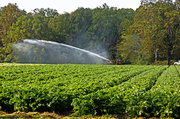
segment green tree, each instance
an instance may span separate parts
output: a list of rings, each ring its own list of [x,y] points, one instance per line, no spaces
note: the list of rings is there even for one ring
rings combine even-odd
[[[14,24],[9,28],[8,35],[12,40],[13,42],[17,42],[21,40],[31,38],[35,38],[33,37],[34,33],[32,29],[32,25],[33,17],[31,14],[27,14],[27,15],[22,16],[17,19],[16,23],[12,23]]]
[[[177,11],[176,6],[171,0],[162,0],[158,1],[153,1],[155,2],[150,1],[146,4],[141,5],[141,6],[136,12],[136,14],[134,18],[134,22],[133,26],[134,28],[134,32],[142,38],[141,41],[146,57],[150,57],[149,61],[157,60],[157,52],[162,55],[158,55],[163,59],[166,58],[167,60],[167,64],[170,65],[170,61],[173,57],[172,56],[173,53],[177,52],[176,50],[178,49],[179,41],[177,32],[179,31],[179,11]]]
[[[11,49],[11,43],[13,43],[12,39],[8,37],[7,33],[9,29],[10,25],[11,27],[13,23],[15,23],[18,18],[19,17],[26,14],[26,12],[19,9],[17,5],[15,4],[9,4],[6,6],[2,7],[0,19],[0,25],[1,23],[0,28],[0,62],[5,62],[3,61],[9,62],[12,56],[10,55],[12,50]]]
[[[48,24],[49,28],[51,28],[52,32],[53,36],[52,34],[53,41],[59,42],[61,43],[65,43],[65,42],[67,38],[67,37],[72,35],[71,30],[75,29],[72,27],[71,26],[70,14],[68,13],[64,13],[66,14],[62,14],[60,15],[55,18],[51,18]]]
[[[9,30],[8,35],[14,42],[18,42],[17,41],[29,38],[30,39],[42,39],[46,40],[57,41],[54,39],[56,39],[58,35],[54,33],[52,26],[53,19],[55,19],[56,18],[58,14],[56,10],[48,9],[35,9],[34,12],[36,13],[30,13],[26,15],[22,16],[17,19],[17,22],[13,23]]]
[[[35,34],[31,34],[34,36],[32,38],[38,39],[51,40],[49,39],[48,39],[49,33],[48,22],[49,22],[47,18],[42,15],[37,14],[33,16],[32,27],[33,33]]]
[[[92,23],[92,24],[89,30],[91,40],[94,40],[96,42],[101,42],[105,47],[109,47],[108,46],[115,43],[119,37],[117,30],[119,26],[119,23],[117,22],[121,22],[118,17],[120,16],[116,13],[119,11],[115,8],[110,8],[107,4],[103,4],[103,7],[97,8],[93,10]]]
[[[3,19],[1,16],[1,20],[4,24],[0,24],[1,37],[0,42],[1,51],[1,55],[3,54],[4,58],[1,58],[4,60],[6,56],[12,52],[10,48],[11,44],[27,38],[32,39],[41,39],[65,43],[95,52],[99,54],[103,53],[104,50],[109,51],[109,58],[112,59],[119,58],[120,55],[116,53],[117,51],[116,45],[118,41],[122,41],[121,34],[123,30],[122,23],[125,19],[131,19],[132,21],[135,12],[131,9],[118,9],[115,7],[110,7],[106,4],[103,4],[103,6],[98,8],[93,9],[85,8],[79,8],[75,11],[70,14],[66,13],[59,15],[56,10],[47,8],[47,9],[42,8],[40,9],[34,9],[32,13],[26,13],[20,10],[16,12],[21,14],[15,16],[9,20],[13,20],[13,22],[6,21],[8,22],[2,21],[8,19],[17,13],[13,13],[13,15],[7,16],[7,19]],[[0,15],[3,16],[3,11],[4,7]]]
[[[69,22],[70,26],[68,31],[69,31],[67,39],[66,43],[71,44],[78,47],[83,48],[87,47],[87,45],[89,45],[88,32],[90,25],[91,27],[92,21],[92,10],[88,8],[84,8],[80,7],[82,8],[78,8],[76,11],[72,12],[69,18],[70,20]]]
[[[32,14],[35,14],[33,15],[38,14],[49,18],[53,18],[58,16],[59,14],[56,9],[52,9],[48,8],[47,9],[41,8],[42,9],[37,8],[35,9],[34,9]]]
[[[108,50],[109,54],[109,58],[113,60],[120,57],[115,57],[119,55],[115,55],[117,51],[116,48],[117,50],[116,46],[117,42],[122,40],[121,37],[121,33],[123,30],[121,23],[126,19],[133,19],[134,14],[134,10],[130,9],[118,9],[115,7],[110,7],[106,4],[105,3],[102,7],[94,9],[92,12],[93,13],[92,20],[92,24],[90,28],[89,29],[89,38],[93,41],[94,45],[93,46],[97,47],[99,42],[101,45],[102,43],[102,48]]]
[[[35,10],[34,8],[32,15],[33,13],[34,19],[34,24],[33,22],[34,26],[33,31],[34,31],[39,35],[35,38],[41,39],[53,41],[58,41],[56,42],[60,41],[60,38],[58,34],[59,33],[56,28],[57,28],[56,25],[56,20],[59,15],[59,14],[56,9],[52,9],[48,8],[46,9],[42,8],[40,9],[36,8]],[[38,26],[39,22],[41,25]],[[44,36],[44,37],[41,36],[45,35]],[[37,28],[39,29],[36,29]]]
[[[121,38],[122,36],[122,41],[119,41],[117,44],[117,53],[120,54],[121,60],[122,58],[123,63],[141,64],[143,60],[143,56],[142,58],[143,52],[141,50],[142,47],[140,41],[141,38],[135,34],[132,34],[132,24],[134,23],[133,20],[129,20],[127,19],[123,21],[122,26],[124,30],[123,30],[122,34]]]
[[[136,35],[125,35],[127,36],[122,36],[122,37],[124,40],[119,44],[118,45],[118,49],[117,49],[121,54],[122,61],[125,63],[140,64],[145,63],[142,61],[143,57],[142,59],[142,54],[143,54],[141,50],[140,37]]]

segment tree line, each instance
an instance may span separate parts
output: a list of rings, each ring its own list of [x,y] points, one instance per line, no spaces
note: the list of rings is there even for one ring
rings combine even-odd
[[[54,9],[47,8],[35,9],[32,12],[28,13],[24,10],[19,9],[17,4],[9,4],[6,6],[0,8],[0,62],[16,62],[16,56],[13,52],[12,44],[15,43],[20,42],[24,39],[40,39],[68,44],[97,53],[103,56],[107,57],[113,61],[116,59],[122,59],[123,63],[140,64],[150,64],[162,61],[167,60],[167,64],[170,64],[171,60],[176,60],[180,59],[180,34],[179,36],[180,24],[179,19],[180,11],[179,0],[175,2],[171,0],[141,0],[141,4],[135,12],[133,9],[118,9],[115,7],[110,7],[106,4],[93,9],[80,7],[73,12],[60,14]]]

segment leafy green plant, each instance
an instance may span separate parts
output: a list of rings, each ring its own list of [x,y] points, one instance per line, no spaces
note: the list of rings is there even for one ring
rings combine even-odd
[[[174,66],[170,66],[167,70],[165,70],[157,80],[155,85],[148,91],[139,97],[137,98],[131,98],[131,100],[128,107],[130,107],[126,110],[130,113],[132,117],[137,116],[143,116],[154,117],[152,116],[159,117],[173,117],[178,118],[180,113],[180,100],[179,89],[180,91],[179,80],[180,78],[176,69]]]
[[[178,73],[180,70],[180,66],[173,67],[175,66],[161,66],[139,65],[124,65],[120,66],[98,65],[86,65],[64,64],[59,65],[32,65],[8,67],[0,68],[1,76],[4,78],[0,78],[0,102],[1,110],[10,111],[40,111],[61,112],[74,109],[75,115],[115,115],[128,113],[131,117],[142,116],[149,117],[153,116],[160,117],[179,117],[180,103],[178,90],[180,89],[179,82],[179,77]]]

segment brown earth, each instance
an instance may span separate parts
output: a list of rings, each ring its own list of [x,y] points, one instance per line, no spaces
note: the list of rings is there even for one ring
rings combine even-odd
[[[74,117],[70,115],[72,114],[68,114],[64,115],[54,113],[46,112],[41,113],[39,112],[17,112],[9,113],[11,114],[1,111],[0,112],[0,119],[2,118],[15,119],[19,118],[23,119],[36,118],[51,119],[51,118],[60,119],[160,119],[155,117],[150,118],[140,117],[133,118],[129,118],[128,115],[126,115],[115,117],[105,117],[101,116],[97,117],[99,116],[93,117]],[[163,119],[170,119],[168,118],[160,118]]]
[[[43,118],[48,119],[46,118],[51,119],[51,118],[62,119],[117,119],[117,118],[113,118],[112,116],[112,118],[104,117],[71,117],[71,114],[67,115],[62,115],[54,113],[46,112],[41,113],[39,112],[27,112],[29,113],[23,112],[17,112],[9,113],[11,114],[1,111],[0,112],[0,119],[3,118],[22,118],[20,119],[25,118]],[[119,118],[120,119],[128,119],[126,118]]]
[[[0,118],[55,118],[59,119],[67,117],[64,115],[59,115],[55,113],[43,112],[44,113],[34,112],[26,112],[28,113],[24,112],[17,112],[9,113],[11,114],[1,111],[0,112]]]

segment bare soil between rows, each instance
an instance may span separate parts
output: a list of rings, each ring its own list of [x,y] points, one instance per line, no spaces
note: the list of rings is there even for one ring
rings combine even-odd
[[[0,119],[4,118],[11,119],[15,119],[19,118],[24,119],[35,118],[50,119],[54,118],[55,119],[159,119],[161,118],[151,117],[153,118],[137,117],[133,118],[129,118],[128,115],[121,115],[120,117],[120,115],[116,117],[106,117],[102,116],[88,117],[75,117],[70,115],[73,113],[69,114],[60,114],[48,112],[42,112],[44,113],[36,112],[18,112],[8,113],[1,111],[0,112]],[[165,119],[170,119],[168,118],[162,118]]]
[[[22,118],[20,119],[25,118],[45,118],[45,119],[47,118],[52,119],[50,118],[61,119],[128,119],[128,117],[127,116],[117,117],[103,117],[99,116],[93,117],[76,117],[72,116],[71,117],[72,113],[66,114],[60,114],[48,112],[42,112],[44,113],[36,112],[18,112],[8,113],[1,111],[0,112],[0,119],[3,118]]]

